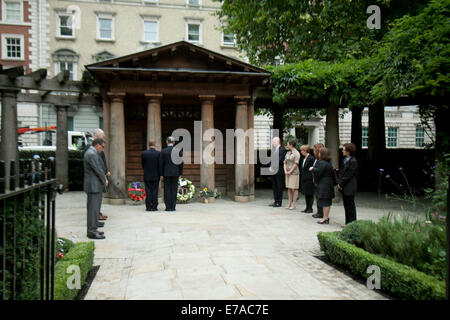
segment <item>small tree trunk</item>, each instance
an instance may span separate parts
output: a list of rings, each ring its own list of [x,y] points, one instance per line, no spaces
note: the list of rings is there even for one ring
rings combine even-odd
[[[351,110],[352,114],[351,131],[351,141],[356,147],[358,154],[362,147],[362,113],[365,107],[361,107],[357,106],[359,107],[353,107]]]
[[[272,108],[273,116],[273,129],[277,129],[279,130],[278,134],[275,134],[274,132],[274,137],[277,136],[279,137],[282,142],[283,138],[283,132],[284,128],[283,127],[283,121],[284,107],[281,106],[277,106]]]

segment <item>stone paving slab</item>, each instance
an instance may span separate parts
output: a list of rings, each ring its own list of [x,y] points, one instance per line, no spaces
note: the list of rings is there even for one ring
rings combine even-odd
[[[197,202],[177,206],[177,212],[166,213],[162,204],[157,212],[146,212],[143,205],[127,205],[121,206],[103,205],[102,212],[109,217],[103,229],[107,239],[95,241],[96,248],[94,264],[100,267],[85,299],[92,299],[290,299],[387,299],[384,295],[369,289],[364,285],[315,257],[321,254],[317,238],[317,232],[341,230],[340,225],[344,220],[343,204],[332,204],[330,225],[320,225],[309,215],[300,212],[304,206],[304,200],[300,199],[294,211],[270,207],[270,192],[258,194],[255,201],[247,203],[237,203],[228,199],[220,199],[209,205]],[[88,241],[86,234],[86,195],[82,192],[70,192],[57,197],[57,235],[80,241]],[[358,207],[358,218],[377,220],[384,212],[372,207]]]

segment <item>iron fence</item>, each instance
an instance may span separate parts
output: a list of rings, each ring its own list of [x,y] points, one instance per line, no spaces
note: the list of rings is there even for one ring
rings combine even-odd
[[[53,159],[49,159],[40,164],[36,162],[20,160],[17,178],[14,171],[15,164],[13,160],[5,167],[4,161],[0,161],[0,198],[1,266],[0,270],[1,296],[1,300],[31,299],[54,300],[55,239],[55,199],[57,191],[61,193],[61,186],[57,186],[57,181],[55,177],[55,164]],[[9,188],[5,189],[5,168],[10,170]]]

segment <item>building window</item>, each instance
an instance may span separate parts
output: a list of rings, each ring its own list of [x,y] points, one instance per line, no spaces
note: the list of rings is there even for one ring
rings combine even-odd
[[[425,132],[424,128],[418,127],[416,129],[416,146],[417,148],[421,148],[424,147],[425,143]]]
[[[58,20],[59,24],[58,31],[58,36],[63,37],[72,37],[74,36],[73,27],[73,20],[71,15],[58,15]]]
[[[201,43],[201,39],[200,28],[201,24],[199,23],[188,23],[187,26],[187,38],[189,42],[197,43]]]
[[[67,127],[68,131],[73,131],[74,129],[74,117],[67,117]]]
[[[200,0],[187,0],[188,5],[191,6],[200,6],[201,4]]]
[[[97,40],[113,41],[114,39],[114,17],[115,13],[106,13],[96,12],[97,16]]]
[[[144,20],[144,41],[147,42],[158,42],[158,21],[152,20]]]
[[[2,13],[4,18],[3,19],[8,22],[22,22],[22,2],[20,1],[4,1],[2,6],[4,9]]]
[[[2,59],[11,60],[24,60],[24,36],[22,35],[2,34]]]
[[[231,33],[232,34],[227,34],[223,33],[222,41],[223,46],[235,47],[235,34]]]
[[[397,147],[398,133],[398,128],[388,128],[388,147]]]
[[[59,73],[64,70],[68,70],[70,74],[69,76],[69,80],[77,80],[78,57],[78,54],[71,50],[67,49],[63,49],[56,51],[53,55],[54,67],[54,71],[55,75]]]
[[[369,128],[366,127],[362,128],[362,147],[368,147],[368,129]]]

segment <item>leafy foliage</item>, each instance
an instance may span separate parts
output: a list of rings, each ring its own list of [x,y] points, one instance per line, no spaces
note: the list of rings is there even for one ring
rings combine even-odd
[[[428,275],[415,269],[386,258],[373,254],[341,239],[338,232],[318,232],[318,238],[320,247],[330,261],[344,267],[352,273],[360,277],[367,279],[370,275],[367,271],[368,267],[372,265],[378,266],[380,269],[381,281],[380,279],[381,288],[402,299],[427,300],[441,300],[445,299],[445,282]]]
[[[221,9],[217,14],[223,22],[223,32],[236,34],[237,45],[241,50],[246,52],[252,63],[260,65],[273,64],[278,56],[284,63],[291,63],[310,58],[325,61],[337,61],[364,57],[368,55],[376,48],[377,44],[388,30],[391,22],[407,13],[416,14],[426,3],[422,1],[394,0],[363,0],[359,1],[341,0],[307,1],[285,0],[276,1],[262,0],[223,0]],[[381,30],[368,29],[366,23],[369,16],[366,11],[370,5],[379,5],[382,16]]]
[[[356,221],[351,223],[346,226],[340,235],[341,239],[357,246],[367,251],[396,261],[403,264],[410,266],[428,274],[440,280],[445,279],[446,253],[446,238],[444,220],[439,219],[438,217],[432,220],[418,221],[411,221],[406,217],[399,221],[395,217],[385,216],[377,223],[366,221]]]

